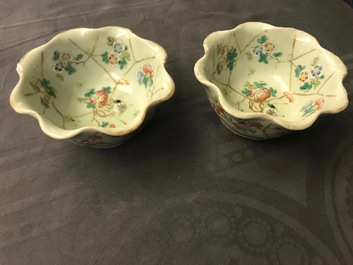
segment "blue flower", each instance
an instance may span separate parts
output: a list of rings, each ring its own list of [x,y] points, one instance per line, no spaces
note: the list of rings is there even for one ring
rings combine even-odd
[[[141,71],[140,70],[137,74],[137,80],[139,85],[142,85],[142,81],[144,76],[144,73]]]
[[[319,76],[318,77],[322,75],[322,71],[323,67],[319,65],[315,65],[314,69],[312,70],[311,71],[311,75],[315,77],[315,76]]]
[[[258,45],[254,47],[253,48],[252,52],[256,55],[258,55],[262,53],[263,49],[263,47],[259,45]]]
[[[125,47],[121,40],[117,40],[113,45],[114,51],[115,54],[119,56],[120,56],[125,49]]]

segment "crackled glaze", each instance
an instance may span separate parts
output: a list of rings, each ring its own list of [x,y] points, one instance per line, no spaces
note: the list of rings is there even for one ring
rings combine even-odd
[[[70,30],[60,34],[44,45],[29,52],[20,62],[17,69],[20,79],[11,96],[11,104],[17,112],[30,114],[37,118],[43,131],[51,137],[59,139],[69,139],[79,144],[95,147],[109,147],[117,145],[125,141],[140,129],[146,118],[151,116],[149,111],[152,106],[171,97],[174,91],[174,84],[164,67],[166,56],[165,50],[155,43],[140,38],[127,29],[116,27],[108,27],[99,29],[80,29]]]
[[[241,25],[232,30],[215,32],[210,35],[205,39],[204,44],[206,55],[195,64],[195,74],[199,81],[206,86],[211,104],[221,120],[232,131],[243,136],[254,139],[266,139],[278,137],[293,130],[301,130],[310,126],[321,113],[335,113],[343,110],[348,104],[347,94],[342,84],[342,80],[346,74],[346,68],[339,58],[321,47],[314,38],[305,32],[290,28],[282,28],[256,22],[249,22]]]

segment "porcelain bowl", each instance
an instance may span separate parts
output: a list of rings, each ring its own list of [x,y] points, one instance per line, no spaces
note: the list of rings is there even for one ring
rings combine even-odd
[[[174,84],[164,67],[167,57],[166,51],[159,45],[151,41],[139,37],[126,28],[116,27],[106,27],[97,29],[82,28],[69,30],[59,34],[47,43],[28,52],[17,65],[19,80],[10,97],[10,103],[16,112],[34,116],[38,121],[41,128],[47,135],[56,139],[67,139],[82,145],[94,147],[111,147],[119,145],[129,139],[143,127],[151,117],[156,105],[170,98],[174,92]]]
[[[336,113],[345,109],[348,104],[347,92],[343,86],[342,82],[347,73],[347,68],[340,59],[329,51],[321,47],[316,39],[307,33],[293,28],[276,27],[268,24],[257,22],[250,22],[239,25],[235,29],[213,32],[204,41],[205,55],[195,64],[194,71],[197,79],[205,86],[210,103],[224,125],[236,134],[253,139],[267,139],[279,137],[293,131],[306,129],[313,124],[320,114],[327,113]]]

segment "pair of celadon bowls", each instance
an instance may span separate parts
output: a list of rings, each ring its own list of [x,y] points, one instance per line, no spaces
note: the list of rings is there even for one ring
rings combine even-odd
[[[174,82],[165,69],[167,53],[161,46],[153,42],[139,37],[127,29],[119,27],[105,27],[98,29],[72,29],[59,34],[47,43],[27,53],[18,64],[17,69],[19,80],[10,97],[11,106],[19,113],[29,114],[35,117],[44,133],[56,139],[66,139],[82,145],[101,148],[117,146],[134,136],[150,120],[155,109],[158,104],[169,99],[174,93]],[[212,107],[225,126],[236,134],[252,139],[267,139],[276,138],[294,131],[306,129],[313,124],[320,114],[341,112],[348,106],[348,97],[342,82],[348,70],[338,57],[321,47],[316,39],[305,32],[291,28],[276,27],[268,24],[257,22],[248,22],[229,30],[213,32],[204,41],[205,55],[195,63],[194,71],[197,79],[204,85]]]

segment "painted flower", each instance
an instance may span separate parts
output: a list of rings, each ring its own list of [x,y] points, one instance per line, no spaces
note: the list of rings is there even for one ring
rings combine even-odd
[[[93,105],[100,107],[100,108],[105,106],[107,102],[108,98],[108,94],[107,92],[103,90],[98,90],[100,91],[96,91],[90,98],[90,103]]]
[[[119,59],[118,58],[114,53],[110,53],[112,54],[109,54],[108,59],[110,64],[117,64]]]
[[[286,91],[283,93],[284,97],[286,97],[291,104],[294,100],[294,99],[293,95]]]
[[[256,55],[258,55],[262,53],[263,49],[263,47],[259,45],[258,45],[254,47],[253,48],[252,52]]]
[[[321,98],[319,98],[315,100],[314,105],[318,108],[316,109],[321,109],[322,108],[324,104],[324,100]]]
[[[113,45],[114,51],[115,54],[119,56],[120,56],[125,49],[125,45],[123,44],[122,40],[119,39],[115,41]]]
[[[269,89],[267,88],[256,88],[258,89],[254,89],[250,90],[250,94],[249,95],[254,102],[257,103],[261,103],[263,102],[270,97],[271,97],[271,93]]]
[[[81,141],[81,143],[86,144],[90,144],[94,143],[94,142],[102,139],[102,137],[96,134],[92,135],[85,139]]]
[[[153,71],[152,67],[149,65],[144,65],[143,68],[143,72],[147,75],[148,73],[150,77],[153,77],[154,72]]]
[[[220,53],[222,55],[226,54],[228,52],[232,52],[234,48],[233,47],[232,45],[225,45],[225,46],[221,48]]]
[[[146,89],[148,85],[149,87],[153,85],[153,79],[154,73],[152,67],[149,65],[145,64],[144,66],[143,64],[142,70],[140,70],[137,74],[137,80],[139,85],[141,85],[143,84]]]
[[[65,62],[67,62],[71,60],[72,60],[73,57],[71,53],[69,52],[62,52],[60,56],[60,59]]]
[[[47,93],[45,93],[43,98],[42,98],[45,104],[49,105],[50,95]]]
[[[225,112],[225,111],[221,105],[220,104],[216,104],[214,108],[215,112],[218,114],[224,114]]]
[[[264,45],[264,50],[267,52],[271,52],[275,50],[276,46],[271,42],[266,42]]]
[[[140,70],[137,74],[137,80],[139,85],[142,85],[142,81],[144,76],[144,73],[141,71]]]
[[[62,62],[60,61],[56,63],[52,69],[53,72],[59,74],[63,72],[65,67],[65,64]]]
[[[110,123],[109,128],[115,128],[117,127],[113,124],[111,124]]]
[[[311,75],[315,77],[316,76],[320,77],[322,75],[322,71],[323,67],[319,65],[315,65],[314,69],[311,70]]]
[[[304,71],[302,71],[299,75],[299,80],[302,82],[304,82],[309,78],[308,74],[309,76],[308,72]]]
[[[264,126],[260,123],[258,122],[248,122],[248,127],[251,127],[260,128]]]

